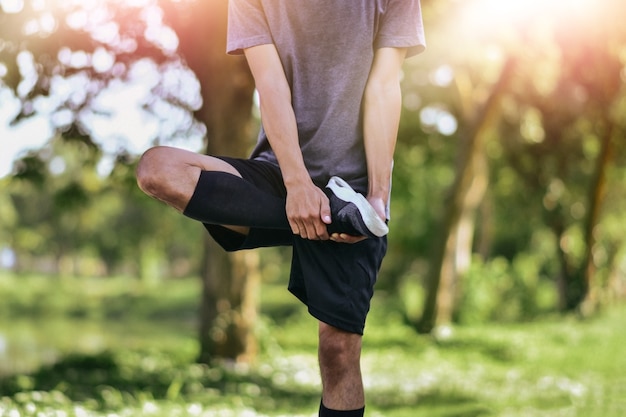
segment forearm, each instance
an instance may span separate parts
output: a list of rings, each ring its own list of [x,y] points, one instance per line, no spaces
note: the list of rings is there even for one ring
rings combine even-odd
[[[364,142],[369,182],[368,189],[368,197],[374,199],[382,199],[386,204],[389,196],[393,156],[396,144],[401,111],[401,95],[399,73],[399,68],[403,54],[391,55],[391,63],[375,63],[365,91],[363,108],[364,116]],[[387,55],[384,59],[390,59]]]
[[[369,182],[368,197],[381,198],[386,202],[388,197],[391,178],[392,161],[396,143],[401,107],[401,96],[399,86],[390,86],[381,90],[373,97],[366,99],[364,115],[364,140]]]
[[[310,180],[300,149],[296,119],[292,105],[291,90],[286,80],[277,54],[273,45],[263,45],[245,50],[245,53],[254,77],[260,100],[260,107],[264,131],[281,168],[286,187],[303,181]]]
[[[299,144],[296,120],[291,104],[291,97],[288,87],[283,87],[273,93],[264,95],[260,91],[260,106],[265,133],[281,168],[285,184],[288,188],[292,185],[306,180],[310,180],[303,158]]]

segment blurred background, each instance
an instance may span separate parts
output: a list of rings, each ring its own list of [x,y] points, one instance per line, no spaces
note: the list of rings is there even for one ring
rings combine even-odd
[[[219,155],[246,156],[255,142],[259,118],[253,82],[243,58],[225,56],[226,0],[0,0],[0,416],[171,415],[245,416],[316,415],[319,386],[316,364],[316,323],[286,290],[291,253],[283,248],[224,254],[205,234],[203,227],[140,193],[133,178],[137,159],[149,147],[160,144]],[[404,104],[395,162],[388,255],[381,271],[364,341],[364,372],[371,416],[626,416],[626,361],[622,352],[626,289],[626,57],[626,4],[621,0],[422,0],[428,47],[425,53],[406,61],[403,76]]]

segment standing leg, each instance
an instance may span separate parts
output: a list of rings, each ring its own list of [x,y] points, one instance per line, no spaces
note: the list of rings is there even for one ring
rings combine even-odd
[[[364,415],[364,392],[360,364],[360,358],[362,339],[361,335],[344,331],[324,323],[319,322],[319,359],[323,391],[319,417],[326,417],[340,416],[349,417],[360,417]]]

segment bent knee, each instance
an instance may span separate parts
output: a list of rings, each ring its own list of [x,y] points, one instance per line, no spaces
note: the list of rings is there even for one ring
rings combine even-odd
[[[175,148],[160,146],[148,150],[141,157],[136,170],[136,178],[139,188],[148,195],[164,202],[181,211],[185,208],[194,191],[201,169],[194,160],[195,154]]]
[[[158,146],[147,150],[141,157],[138,163],[136,171],[136,177],[137,183],[140,189],[149,195],[154,196],[159,194],[159,190],[162,185],[162,180],[164,165],[167,160],[167,148]]]

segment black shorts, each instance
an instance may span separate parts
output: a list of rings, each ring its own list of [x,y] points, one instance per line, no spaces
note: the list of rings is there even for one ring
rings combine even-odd
[[[247,236],[232,231],[220,226],[204,224],[212,237],[227,251],[276,246],[292,246],[293,250],[290,278],[288,289],[307,306],[310,314],[319,320],[330,325],[352,333],[363,334],[367,314],[369,310],[377,275],[387,248],[387,238],[369,238],[354,244],[339,243],[331,241],[316,241],[303,239],[287,230],[252,228]],[[266,161],[220,157],[235,168],[244,179],[265,191],[286,199],[286,191],[279,167]],[[253,201],[245,201],[246,196],[236,196],[244,204],[259,204]]]

